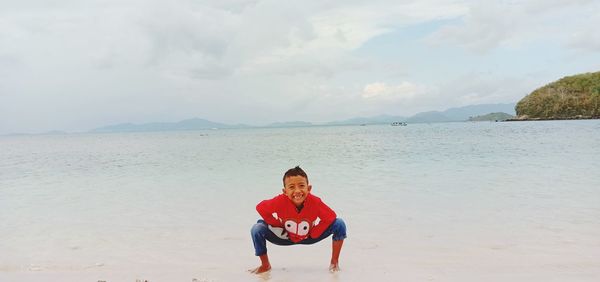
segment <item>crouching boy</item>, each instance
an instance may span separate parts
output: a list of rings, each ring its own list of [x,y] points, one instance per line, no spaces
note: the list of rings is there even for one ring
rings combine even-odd
[[[331,271],[339,271],[339,257],[343,242],[346,237],[346,227],[344,221],[336,216],[335,212],[317,197],[311,194],[312,187],[309,183],[307,175],[300,167],[296,166],[285,173],[283,177],[283,193],[271,199],[261,201],[256,208],[262,218],[251,228],[251,233],[256,255],[261,259],[261,265],[250,272],[258,274],[272,269],[267,255],[266,240],[276,245],[313,244],[333,235],[332,252],[329,269]]]

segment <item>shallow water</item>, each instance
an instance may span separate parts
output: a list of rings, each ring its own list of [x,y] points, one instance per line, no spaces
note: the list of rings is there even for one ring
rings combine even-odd
[[[347,221],[349,236],[342,254],[343,274],[330,279],[372,278],[374,274],[382,280],[399,276],[422,280],[461,281],[468,277],[489,280],[597,281],[600,271],[600,178],[597,165],[600,160],[600,120],[531,122],[411,124],[405,127],[392,127],[387,125],[260,129],[216,130],[181,132],[7,136],[0,138],[0,277],[20,278],[34,277],[53,280],[56,273],[129,281],[144,275],[164,278],[177,277],[224,281],[246,279],[245,269],[257,264],[248,230],[259,216],[253,209],[257,202],[281,192],[281,176],[286,169],[299,164],[307,171],[315,193]],[[270,280],[300,281],[311,275],[323,281],[320,270],[327,269],[329,244],[323,243],[311,247],[269,248],[274,268]]]

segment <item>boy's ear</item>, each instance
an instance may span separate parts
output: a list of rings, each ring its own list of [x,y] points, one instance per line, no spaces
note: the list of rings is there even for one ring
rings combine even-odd
[[[286,187],[282,188],[282,193],[286,194],[285,193],[285,188]]]
[[[312,189],[312,185],[309,184],[308,187],[308,188],[309,193]]]

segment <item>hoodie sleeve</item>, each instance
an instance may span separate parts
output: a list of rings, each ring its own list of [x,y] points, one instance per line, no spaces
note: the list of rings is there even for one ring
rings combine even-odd
[[[281,194],[271,199],[261,201],[256,207],[257,211],[266,223],[272,226],[277,227],[282,227],[284,225],[271,214],[275,213],[279,210],[281,199]]]
[[[312,229],[310,235],[311,238],[315,239],[322,235],[322,234],[333,222],[337,216],[335,212],[328,206],[319,199],[317,202],[318,210],[318,216],[320,219],[319,224],[315,225]]]

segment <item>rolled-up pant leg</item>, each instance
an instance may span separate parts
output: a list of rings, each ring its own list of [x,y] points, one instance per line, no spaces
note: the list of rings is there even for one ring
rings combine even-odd
[[[254,224],[251,230],[251,234],[255,250],[255,255],[259,256],[263,255],[267,253],[266,242],[267,240],[272,243],[278,245],[293,245],[294,243],[290,240],[280,238],[271,231],[268,227],[264,220],[258,220],[256,224]]]
[[[324,232],[317,238],[308,238],[299,242],[299,244],[313,244],[322,240],[333,234],[332,240],[335,241],[343,240],[347,238],[345,222],[340,218],[336,218]]]
[[[317,243],[333,234],[332,240],[336,241],[343,240],[347,237],[346,232],[346,226],[344,221],[340,218],[336,218],[334,222],[317,238],[308,238],[297,243],[295,243],[288,239],[283,239],[279,237],[270,230],[264,220],[258,220],[256,224],[254,224],[251,230],[251,234],[256,256],[260,256],[267,253],[266,242],[267,241],[277,245],[311,244]]]

